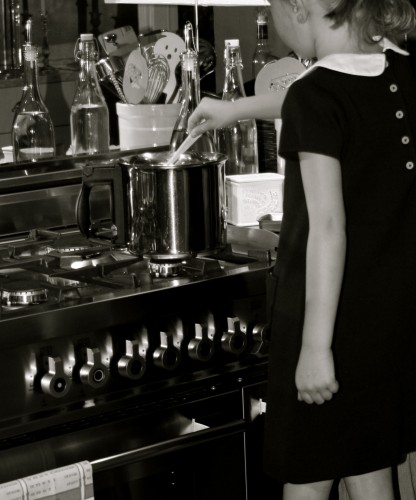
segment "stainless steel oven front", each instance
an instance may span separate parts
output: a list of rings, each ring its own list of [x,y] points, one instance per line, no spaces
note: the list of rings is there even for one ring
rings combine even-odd
[[[0,173],[0,207],[6,220],[0,228],[0,467],[0,484],[85,460],[92,464],[95,499],[182,499],[256,499],[261,485],[261,425],[267,370],[266,276],[279,238],[264,230],[227,228],[227,249],[218,255],[191,258],[183,262],[149,268],[145,259],[135,257],[122,249],[81,241],[74,221],[76,196],[81,178],[79,166],[53,165],[36,165],[22,173],[6,169]]]

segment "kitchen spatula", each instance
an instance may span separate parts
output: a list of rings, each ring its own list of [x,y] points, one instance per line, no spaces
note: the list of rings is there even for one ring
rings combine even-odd
[[[198,140],[201,135],[198,135],[195,137],[188,135],[184,141],[179,147],[172,155],[167,161],[167,165],[170,166],[174,166],[177,161],[179,160],[180,156],[184,153]]]

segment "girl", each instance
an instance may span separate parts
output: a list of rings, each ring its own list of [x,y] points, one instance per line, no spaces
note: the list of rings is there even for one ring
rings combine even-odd
[[[406,452],[416,448],[416,85],[406,53],[395,44],[415,27],[415,14],[408,0],[270,0],[274,24],[283,41],[301,57],[319,60],[290,87],[285,98],[278,94],[251,97],[233,102],[203,100],[189,122],[192,135],[248,117],[263,119],[283,117],[279,154],[286,159],[284,211],[277,262],[272,274],[278,282],[273,295],[272,330],[265,437],[265,467],[268,474],[284,484],[284,500],[320,500],[328,498],[333,479],[344,478],[351,500],[394,500],[391,467],[400,462]]]

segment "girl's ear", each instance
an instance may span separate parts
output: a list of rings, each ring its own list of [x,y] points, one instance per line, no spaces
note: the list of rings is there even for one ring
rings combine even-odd
[[[307,8],[307,1],[303,0],[289,0],[292,8],[293,13],[295,14],[299,23],[304,24],[307,20],[309,16],[309,12]]]

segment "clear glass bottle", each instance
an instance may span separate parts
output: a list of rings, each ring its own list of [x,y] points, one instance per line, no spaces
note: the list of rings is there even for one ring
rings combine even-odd
[[[200,102],[200,94],[198,57],[195,51],[191,50],[187,50],[180,55],[181,65],[182,95],[181,109],[173,131],[170,143],[170,150],[175,152],[188,135],[188,122],[189,118]],[[188,151],[207,153],[215,152],[215,143],[211,132],[206,132],[194,143]]]
[[[98,46],[93,34],[81,34],[80,38],[77,42],[75,54],[75,59],[80,60],[80,70],[78,83],[71,109],[70,117],[71,135],[71,147],[73,155],[92,154],[104,153],[109,151],[110,140],[109,127],[109,111],[97,77],[96,68],[95,64],[98,58]]]
[[[256,45],[252,60],[252,78],[255,79],[260,71],[264,66],[272,58],[271,54],[271,50],[269,45],[268,34],[268,20],[267,13],[264,9],[260,9],[257,14],[257,30]]]
[[[238,121],[226,127],[217,130],[217,144],[218,152],[225,154],[228,158],[226,165],[226,175],[258,173],[258,156],[257,129],[255,119],[247,119]],[[242,75],[242,62],[239,42],[238,38],[233,40],[225,40],[225,76],[222,100],[233,101],[241,98],[246,97]]]
[[[23,47],[23,57],[24,75],[25,83],[23,88],[21,100],[16,107],[12,129],[12,138],[14,157],[14,162],[32,161],[34,162],[40,159],[54,157],[56,153],[54,127],[48,110],[42,98],[38,84],[38,51],[37,47],[27,42]]]

